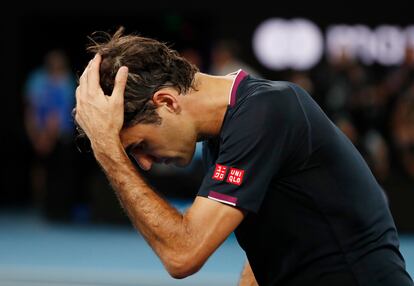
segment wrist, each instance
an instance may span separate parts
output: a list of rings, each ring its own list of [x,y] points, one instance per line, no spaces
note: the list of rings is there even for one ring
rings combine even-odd
[[[122,150],[123,152],[123,147],[121,142],[119,136],[111,136],[107,137],[102,140],[91,140],[91,147],[95,155],[98,155],[113,154],[118,151]]]

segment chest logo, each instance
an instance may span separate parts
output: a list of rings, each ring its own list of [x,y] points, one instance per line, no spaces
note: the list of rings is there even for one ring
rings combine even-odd
[[[235,168],[230,168],[230,169],[226,182],[237,185],[241,185],[242,183],[244,174],[244,170],[239,169]]]
[[[229,167],[225,166],[219,164],[216,164],[216,165],[212,178],[213,179],[220,181],[223,181],[225,177],[228,168]]]

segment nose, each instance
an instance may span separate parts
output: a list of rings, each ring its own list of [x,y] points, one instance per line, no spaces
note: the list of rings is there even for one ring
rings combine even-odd
[[[132,152],[132,155],[142,170],[147,171],[151,169],[152,165],[154,162],[154,157],[148,154],[143,153],[137,150]]]

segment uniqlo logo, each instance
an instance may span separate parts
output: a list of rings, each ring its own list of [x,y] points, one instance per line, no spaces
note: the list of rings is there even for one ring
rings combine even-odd
[[[244,174],[244,170],[239,169],[235,168],[230,168],[230,170],[226,181],[229,183],[237,185],[241,185],[243,178]]]
[[[212,178],[219,181],[223,181],[227,171],[228,168],[229,167],[217,164],[216,163],[216,167],[214,172]]]

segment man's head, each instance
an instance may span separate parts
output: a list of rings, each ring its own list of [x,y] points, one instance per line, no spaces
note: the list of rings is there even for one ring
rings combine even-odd
[[[68,59],[66,54],[63,50],[55,49],[48,52],[45,57],[45,67],[49,74],[55,77],[59,77],[64,76],[68,73],[69,69]]]
[[[99,53],[102,58],[100,69],[100,84],[105,94],[110,95],[114,86],[115,75],[121,66],[127,66],[129,72],[124,97],[124,124],[120,136],[124,147],[130,151],[144,169],[148,169],[152,162],[161,162],[165,160],[170,160],[179,165],[187,165],[190,161],[195,147],[196,135],[190,122],[186,122],[186,115],[181,109],[179,98],[194,88],[194,77],[198,69],[166,45],[156,40],[134,35],[123,35],[122,27],[112,36],[105,34],[104,40],[98,42],[94,36],[93,44],[87,49],[94,53]]]

